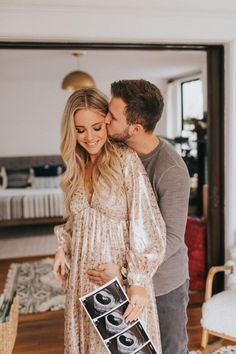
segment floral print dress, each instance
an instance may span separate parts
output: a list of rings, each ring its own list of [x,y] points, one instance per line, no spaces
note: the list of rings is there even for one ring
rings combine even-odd
[[[158,317],[152,282],[152,277],[163,260],[165,252],[166,238],[165,225],[159,209],[146,172],[137,154],[128,148],[117,147],[121,162],[124,179],[125,193],[119,192],[115,186],[112,190],[104,185],[98,196],[94,191],[90,204],[85,193],[84,186],[80,186],[77,193],[73,196],[71,204],[71,216],[66,224],[55,227],[55,233],[69,260],[70,271],[67,284],[65,314],[65,354],[105,354],[107,351],[101,339],[81,305],[79,298],[96,289],[98,287],[90,281],[86,273],[88,269],[103,263],[113,262],[121,266],[126,266],[128,270],[127,280],[129,285],[144,285],[148,293],[148,304],[140,319],[143,325],[158,351],[161,354],[161,348]]]

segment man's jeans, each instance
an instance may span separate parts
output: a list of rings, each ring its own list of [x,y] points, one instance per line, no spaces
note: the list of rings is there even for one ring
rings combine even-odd
[[[167,294],[160,296],[156,296],[157,307],[159,319],[160,328],[162,345],[162,354],[188,354],[187,344],[188,340],[186,327],[187,321],[187,306],[189,298],[188,295],[189,281],[187,280],[184,284]]]

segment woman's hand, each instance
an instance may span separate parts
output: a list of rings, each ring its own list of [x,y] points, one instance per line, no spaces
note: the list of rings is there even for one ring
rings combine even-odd
[[[65,288],[67,278],[66,265],[66,259],[65,254],[62,248],[59,248],[56,253],[54,263],[53,270],[55,278],[62,284],[63,288]]]
[[[131,322],[135,320],[140,316],[144,309],[147,305],[148,300],[147,293],[145,288],[141,286],[131,285],[128,289],[127,293],[130,300],[130,303],[127,308],[124,314],[124,318],[127,322]]]

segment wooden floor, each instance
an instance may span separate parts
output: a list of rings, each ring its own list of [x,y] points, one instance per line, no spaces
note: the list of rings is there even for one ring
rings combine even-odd
[[[50,312],[39,313],[28,315],[20,315],[19,319],[18,332],[13,354],[63,354],[63,311],[54,311]],[[188,310],[188,324],[189,346],[189,350],[195,350],[200,348],[201,327],[200,328],[201,308],[203,298],[203,294],[199,293],[190,294],[190,300]],[[11,260],[0,260],[0,292],[3,290],[7,272],[10,264],[13,262],[25,262],[25,261],[41,259],[43,257],[26,257],[28,258],[23,258]],[[209,354],[223,345],[229,345],[229,342],[212,338],[212,344],[202,353]]]

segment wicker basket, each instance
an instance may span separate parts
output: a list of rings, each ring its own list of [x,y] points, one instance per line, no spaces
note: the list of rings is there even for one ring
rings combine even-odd
[[[13,350],[15,342],[17,332],[18,320],[18,314],[19,300],[18,296],[16,296],[11,307],[9,318],[9,321],[4,323],[0,323],[0,354],[11,354]]]

